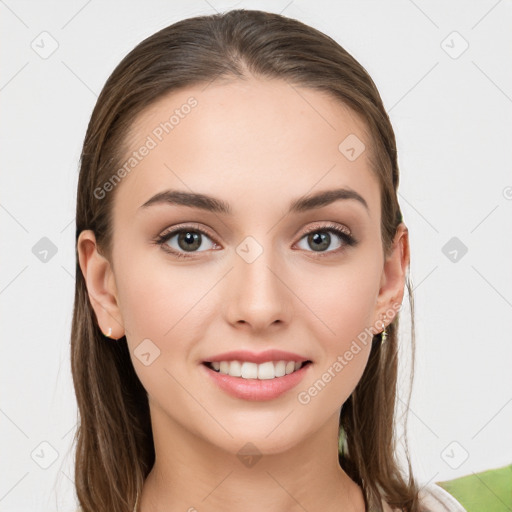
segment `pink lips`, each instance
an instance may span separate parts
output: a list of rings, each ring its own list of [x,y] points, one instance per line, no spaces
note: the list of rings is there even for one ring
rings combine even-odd
[[[271,379],[259,380],[261,379],[246,379],[239,377],[235,377],[225,374],[220,373],[210,368],[205,364],[199,365],[202,371],[206,372],[207,377],[221,389],[232,396],[236,398],[253,401],[259,401],[270,400],[276,398],[297,386],[307,373],[313,364],[309,363],[304,365],[298,370],[284,376]],[[226,358],[226,353],[221,356]],[[285,359],[290,356],[288,354]]]
[[[271,349],[258,353],[242,350],[231,351],[216,355],[204,360],[204,362],[214,362],[238,360],[244,362],[251,362],[259,364],[270,361],[277,361],[282,360],[287,361],[304,362],[309,360],[308,358],[294,353],[274,349]]]

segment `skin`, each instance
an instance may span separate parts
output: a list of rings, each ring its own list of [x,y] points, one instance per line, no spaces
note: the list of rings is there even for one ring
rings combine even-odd
[[[126,334],[135,370],[148,394],[157,461],[146,481],[139,502],[141,511],[305,511],[364,511],[362,491],[338,464],[338,413],[362,376],[371,348],[369,343],[307,404],[298,402],[297,393],[309,389],[367,327],[382,331],[380,320],[394,305],[402,303],[409,252],[407,228],[400,224],[389,256],[385,258],[381,241],[379,184],[369,165],[368,155],[370,143],[363,123],[354,112],[322,92],[292,87],[280,80],[266,81],[252,78],[185,89],[160,99],[135,119],[128,139],[130,152],[141,146],[153,129],[193,95],[199,103],[116,187],[114,202],[114,232],[112,262],[99,253],[93,231],[82,231],[78,241],[79,261],[100,328],[117,339]],[[234,398],[210,383],[199,364],[208,356],[239,348],[260,352],[270,347],[295,352],[314,362],[298,387],[275,399],[257,402]],[[169,188],[208,194],[227,201],[235,214],[231,216],[180,206],[162,204],[145,209],[138,208],[155,194]],[[211,234],[192,255],[181,247],[175,234],[166,245],[193,257],[187,259],[174,257],[150,240],[179,223],[196,223]],[[368,210],[355,200],[340,200],[318,209],[296,214],[287,214],[289,202],[304,195],[341,187],[353,189],[366,199]],[[303,232],[318,223],[318,232],[329,222],[348,228],[359,243],[351,247],[333,233],[322,258]],[[368,148],[354,161],[349,161],[337,147],[350,134],[355,134]],[[235,251],[246,236],[253,236],[264,252],[250,264]],[[138,345],[148,337],[161,353],[148,367],[133,354]],[[263,456],[250,467],[241,462],[236,453],[250,441]]]

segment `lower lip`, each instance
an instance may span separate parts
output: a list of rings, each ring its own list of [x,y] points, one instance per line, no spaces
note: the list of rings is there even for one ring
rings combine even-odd
[[[217,372],[211,369],[204,364],[200,365],[209,376],[219,387],[232,396],[246,400],[257,401],[271,400],[280,396],[298,385],[308,371],[312,363],[309,363],[298,370],[284,376],[271,379],[246,379],[239,377],[235,377]]]

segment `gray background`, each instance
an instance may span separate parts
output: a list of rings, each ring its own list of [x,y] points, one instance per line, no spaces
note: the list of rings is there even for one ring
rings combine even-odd
[[[279,12],[305,22],[333,37],[363,64],[377,84],[396,131],[401,171],[399,197],[411,240],[411,272],[415,296],[418,357],[408,433],[415,472],[421,482],[446,480],[512,462],[511,310],[512,304],[512,175],[510,171],[512,92],[512,6],[510,1],[314,1],[288,0],[271,2],[165,1],[130,2],[89,0],[51,2],[0,0],[1,51],[0,100],[2,109],[0,215],[3,237],[0,273],[0,304],[2,315],[0,507],[2,511],[74,510],[72,441],[77,419],[69,362],[69,343],[74,287],[74,215],[79,153],[90,114],[105,80],[123,56],[140,41],[161,28],[186,17],[244,7]]]

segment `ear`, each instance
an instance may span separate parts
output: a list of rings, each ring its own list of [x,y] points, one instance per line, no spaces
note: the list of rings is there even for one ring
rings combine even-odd
[[[103,333],[116,340],[120,338],[124,335],[124,325],[117,298],[117,290],[114,275],[109,261],[102,255],[98,251],[95,235],[92,230],[85,230],[80,233],[77,243],[77,249],[80,267],[85,280],[90,301],[95,312],[99,326]],[[109,335],[110,327],[112,331]]]
[[[408,229],[403,222],[398,227],[388,254],[386,255],[382,272],[380,287],[377,299],[374,323],[380,326],[383,319],[386,326],[390,324],[399,309],[403,299],[406,280],[406,274],[410,261]]]

